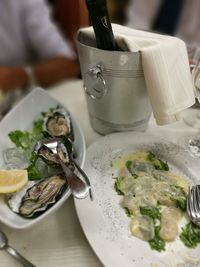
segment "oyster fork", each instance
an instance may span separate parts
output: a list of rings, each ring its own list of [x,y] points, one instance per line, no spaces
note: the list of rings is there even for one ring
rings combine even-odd
[[[86,198],[89,193],[91,201],[93,199],[91,189],[90,183],[88,178],[81,168],[70,158],[70,159],[74,164],[77,168],[84,178],[86,182],[85,182],[81,179],[67,166],[66,165],[60,157],[58,152],[58,148],[60,144],[60,140],[56,138],[47,138],[49,139],[44,139],[39,141],[41,147],[44,147],[50,150],[54,155],[60,164],[65,174],[65,176],[68,182],[68,185],[74,197],[81,199]]]
[[[189,191],[186,203],[186,207],[188,215],[192,222],[193,222],[197,225],[200,226],[200,185],[195,185],[190,189],[189,187]]]

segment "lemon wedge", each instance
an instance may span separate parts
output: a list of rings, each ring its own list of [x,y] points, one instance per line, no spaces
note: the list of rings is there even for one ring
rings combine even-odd
[[[0,193],[11,193],[20,190],[28,181],[28,177],[27,170],[21,169],[13,169],[11,170],[0,170]]]

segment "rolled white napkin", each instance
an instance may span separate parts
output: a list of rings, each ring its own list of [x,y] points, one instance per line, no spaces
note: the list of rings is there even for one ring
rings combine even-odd
[[[185,109],[193,105],[195,102],[194,90],[190,71],[188,57],[185,43],[181,40],[175,37],[137,30],[116,24],[112,24],[114,35],[117,43],[123,50],[132,52],[141,51],[142,63],[147,89],[152,107],[153,113],[156,121],[158,125],[165,125],[179,120],[179,113]],[[93,35],[93,28],[90,27],[79,30],[86,35]]]

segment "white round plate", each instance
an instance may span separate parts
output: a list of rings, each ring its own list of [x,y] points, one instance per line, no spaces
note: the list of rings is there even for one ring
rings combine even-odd
[[[99,258],[106,267],[127,267],[188,266],[200,266],[200,246],[195,249],[189,249],[180,241],[179,237],[173,242],[166,244],[166,251],[160,253],[151,249],[148,243],[130,235],[130,220],[120,205],[121,196],[117,195],[114,186],[114,182],[115,170],[112,169],[111,164],[113,159],[125,153],[137,151],[151,151],[169,163],[170,168],[182,174],[193,183],[200,183],[200,159],[191,156],[188,151],[186,151],[174,144],[143,133],[133,132],[122,133],[112,134],[101,138],[95,143],[88,148],[84,168],[90,179],[94,197],[93,202],[89,199],[81,200],[75,200],[75,204],[77,212],[81,225],[90,244]]]

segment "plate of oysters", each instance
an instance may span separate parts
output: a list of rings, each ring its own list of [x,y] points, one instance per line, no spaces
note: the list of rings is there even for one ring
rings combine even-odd
[[[73,173],[81,179],[85,183],[89,183],[81,172],[85,158],[86,148],[83,134],[79,126],[68,109],[62,105],[41,88],[36,88],[22,99],[3,119],[0,124],[0,221],[9,226],[16,229],[23,229],[31,226],[40,221],[60,207],[71,194],[71,192],[66,174],[51,150],[47,147],[41,146],[46,140],[57,140],[60,146],[58,150],[59,156],[71,173]]]

